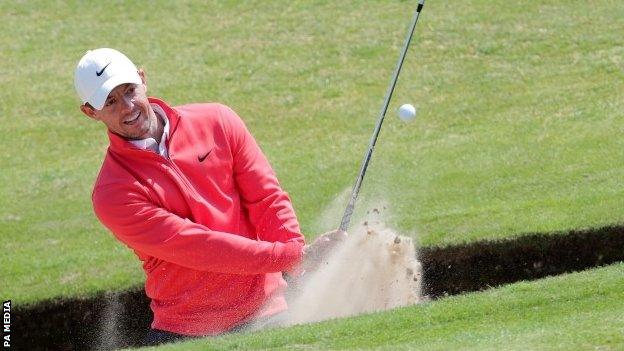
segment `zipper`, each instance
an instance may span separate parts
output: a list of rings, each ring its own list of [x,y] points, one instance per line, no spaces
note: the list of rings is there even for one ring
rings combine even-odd
[[[167,144],[167,156],[165,157],[150,150],[145,150],[133,147],[134,152],[144,153],[146,157],[153,158],[156,162],[164,164],[173,170],[178,179],[183,183],[182,185],[186,188],[188,192],[182,191],[183,195],[187,200],[187,203],[189,207],[189,212],[191,215],[193,217],[191,202],[198,203],[195,199],[199,197],[199,195],[190,182],[183,174],[182,172],[170,157],[169,146]],[[165,142],[169,145],[169,139]],[[193,220],[194,218],[189,218]]]
[[[196,199],[200,197],[199,195],[186,176],[184,176],[182,172],[169,156],[170,156],[169,151],[166,158],[161,156],[162,159],[164,159],[166,164],[168,164],[177,176],[182,181],[189,192],[187,198],[189,205],[191,201],[194,203],[198,203]],[[194,194],[189,194],[192,192]],[[192,209],[191,214],[192,216]]]

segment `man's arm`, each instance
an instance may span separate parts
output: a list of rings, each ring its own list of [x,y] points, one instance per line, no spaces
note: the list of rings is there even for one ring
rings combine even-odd
[[[298,266],[301,261],[303,243],[297,241],[281,242],[256,241],[238,235],[211,230],[204,226],[178,216],[152,204],[145,195],[137,193],[134,189],[117,186],[111,186],[97,189],[93,196],[94,209],[97,216],[104,225],[113,232],[116,237],[130,247],[145,254],[192,269],[222,273],[253,274],[286,271]]]
[[[227,106],[220,106],[222,121],[228,136],[234,161],[234,176],[241,195],[243,204],[246,209],[260,239],[271,242],[283,242],[296,241],[303,244],[304,238],[300,231],[299,225],[290,200],[287,193],[283,191],[270,164],[239,116]]]

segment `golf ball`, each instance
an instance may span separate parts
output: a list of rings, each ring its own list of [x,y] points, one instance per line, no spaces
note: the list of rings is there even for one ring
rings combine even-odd
[[[400,119],[404,121],[410,121],[414,119],[416,115],[416,109],[413,105],[409,104],[403,104],[398,110],[398,114]]]

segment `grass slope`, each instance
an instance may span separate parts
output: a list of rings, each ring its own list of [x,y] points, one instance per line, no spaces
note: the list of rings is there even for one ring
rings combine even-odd
[[[119,48],[147,70],[150,93],[176,104],[197,101],[221,101],[234,107],[246,120],[291,195],[304,230],[309,236],[337,225],[345,202],[339,197],[354,181],[414,6],[412,2],[298,1],[205,2],[201,1],[108,2],[50,1],[0,2],[1,90],[0,97],[0,237],[1,294],[23,303],[51,297],[127,287],[141,281],[143,275],[135,258],[103,229],[92,215],[89,195],[107,143],[103,128],[81,116],[72,86],[73,66],[87,48],[106,46]],[[391,204],[392,223],[403,231],[417,233],[422,245],[448,244],[529,232],[583,227],[622,221],[624,146],[623,98],[624,4],[620,1],[585,2],[556,0],[511,2],[501,1],[431,1],[426,4],[362,192],[359,214],[380,197]],[[394,117],[392,111],[403,101],[418,105],[419,119],[407,126]],[[318,215],[338,197],[324,221]]]
[[[246,334],[232,335],[150,348],[156,350],[261,350],[269,349],[288,350],[345,349],[423,350],[616,350],[624,348],[624,306],[621,302],[624,297],[621,287],[623,282],[624,264],[618,264],[607,267],[526,283],[519,283],[481,293],[474,293],[447,298],[419,305],[386,312],[313,324]]]

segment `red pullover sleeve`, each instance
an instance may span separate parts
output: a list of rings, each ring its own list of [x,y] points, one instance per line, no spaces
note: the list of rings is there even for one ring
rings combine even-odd
[[[137,193],[136,189],[117,185],[99,187],[93,194],[94,209],[98,218],[121,241],[133,249],[151,256],[189,268],[220,273],[249,274],[256,274],[285,271],[295,268],[301,260],[302,246],[301,242],[279,242],[257,241],[233,234],[211,230],[204,226],[180,217],[152,204],[145,194]]]
[[[258,237],[262,240],[273,242],[283,242],[296,241],[304,245],[304,238],[300,231],[299,225],[293,208],[287,193],[282,190],[275,174],[267,159],[239,116],[227,106],[221,105],[221,116],[225,130],[228,135],[234,161],[234,176],[241,195],[243,204],[247,210],[251,221],[255,227]]]

